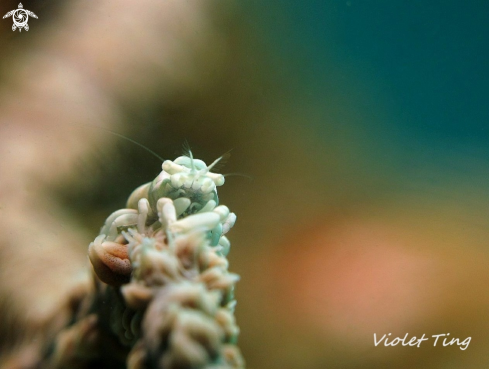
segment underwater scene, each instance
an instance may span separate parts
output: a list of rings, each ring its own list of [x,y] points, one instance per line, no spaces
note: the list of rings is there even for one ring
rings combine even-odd
[[[489,4],[482,1],[328,1],[103,0],[99,1],[5,0],[0,4],[0,232],[0,369],[90,368],[127,369],[267,369],[488,368],[489,360]]]

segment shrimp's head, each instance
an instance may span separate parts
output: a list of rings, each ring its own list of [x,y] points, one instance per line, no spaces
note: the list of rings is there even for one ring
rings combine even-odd
[[[216,191],[216,186],[220,186],[223,185],[225,180],[223,175],[221,174],[211,172],[211,169],[220,161],[222,157],[216,160],[208,166],[204,161],[198,159],[194,159],[190,152],[189,156],[181,156],[173,161],[169,160],[164,161],[162,167],[163,171],[169,174],[170,178],[170,184],[176,191],[181,189],[196,194],[206,195]]]

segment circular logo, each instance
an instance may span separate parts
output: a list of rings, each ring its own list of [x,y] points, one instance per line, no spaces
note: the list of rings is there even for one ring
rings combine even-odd
[[[16,26],[20,28],[25,26],[27,24],[28,20],[28,14],[26,10],[22,9],[16,9],[13,14],[13,21],[15,25]]]

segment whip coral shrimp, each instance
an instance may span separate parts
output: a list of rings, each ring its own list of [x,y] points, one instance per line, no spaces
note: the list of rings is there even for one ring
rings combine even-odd
[[[154,180],[139,187],[131,194],[127,202],[127,208],[116,211],[108,217],[97,238],[89,247],[89,257],[99,278],[105,282],[114,285],[125,283],[130,276],[132,269],[128,260],[124,237],[124,232],[132,228],[142,235],[148,235],[152,234],[164,227],[168,240],[173,239],[176,234],[194,229],[204,229],[210,246],[217,247],[220,253],[227,255],[230,245],[229,241],[224,235],[229,231],[236,221],[236,215],[230,212],[226,206],[218,206],[218,196],[216,187],[224,184],[224,176],[210,171],[223,158],[221,157],[208,166],[202,160],[194,159],[190,150],[188,156],[180,156],[173,161],[165,160],[162,165],[162,171]]]
[[[181,156],[173,161],[169,160],[164,161],[162,165],[162,171],[152,182],[142,185],[133,192],[129,198],[126,207],[136,209],[139,201],[142,197],[148,199],[151,209],[156,212],[156,204],[158,200],[163,197],[167,197],[175,200],[179,198],[186,198],[191,202],[183,201],[182,204],[188,204],[191,210],[199,210],[208,205],[209,201],[214,201],[216,207],[218,203],[218,198],[216,187],[224,184],[224,175],[210,172],[210,170],[223,158],[221,157],[208,166],[202,160],[194,159],[190,151],[188,156]]]

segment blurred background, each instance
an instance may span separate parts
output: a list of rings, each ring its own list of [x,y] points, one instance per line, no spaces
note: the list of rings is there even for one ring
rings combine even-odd
[[[41,328],[46,320],[61,309],[62,297],[87,277],[86,249],[111,211],[121,208],[134,187],[151,180],[161,171],[161,160],[111,132],[125,135],[171,160],[181,154],[184,141],[188,140],[195,156],[209,163],[231,149],[231,158],[221,172],[242,173],[254,179],[231,175],[219,192],[220,200],[239,216],[231,234],[230,270],[242,275],[237,290],[237,317],[241,332],[239,344],[249,368],[487,368],[489,361],[489,287],[489,157],[488,104],[489,76],[489,6],[483,1],[452,2],[442,1],[216,1],[85,1],[26,0],[23,7],[36,13],[40,19],[29,19],[30,32],[11,32],[12,19],[1,20],[0,35],[0,216],[4,231],[0,236],[0,347],[4,355],[25,336]],[[433,338],[417,347],[375,347],[373,334],[405,337],[450,333],[450,338],[473,338],[465,351],[456,346],[433,347]],[[2,15],[18,7],[16,1],[2,1]]]

